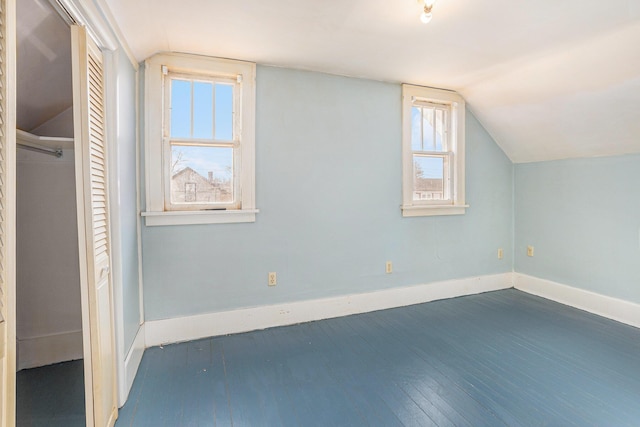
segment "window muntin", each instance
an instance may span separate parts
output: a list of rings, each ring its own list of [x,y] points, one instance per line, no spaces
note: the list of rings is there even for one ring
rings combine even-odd
[[[165,142],[168,152],[166,168],[169,176],[165,196],[165,206],[167,210],[204,209],[239,209],[239,190],[237,172],[241,154],[240,147],[239,123],[240,115],[238,111],[240,83],[231,79],[218,77],[189,75],[177,73],[168,73],[165,78]]]
[[[464,203],[464,100],[455,92],[403,84],[403,216],[463,214],[466,207]]]
[[[224,141],[231,142],[234,138],[234,93],[237,89],[238,83],[229,79],[198,77],[176,74],[168,74],[168,84],[170,104],[170,133],[170,137],[175,138]]]
[[[412,124],[411,143],[413,151],[428,151],[435,152],[448,151],[449,144],[448,139],[448,130],[450,123],[450,106],[417,101],[414,100],[412,104],[411,115]]]

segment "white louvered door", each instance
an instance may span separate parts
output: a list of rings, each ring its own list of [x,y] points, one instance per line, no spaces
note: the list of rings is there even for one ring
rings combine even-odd
[[[110,269],[110,233],[108,213],[106,151],[103,55],[94,42],[88,37],[85,28],[72,26],[75,148],[76,158],[76,195],[78,203],[78,222],[83,314],[83,326],[87,420],[87,426],[104,427],[113,426],[117,417],[117,409],[112,284]]]
[[[15,71],[16,48],[15,35],[15,0],[0,0],[0,427],[11,427],[15,425],[16,332],[15,293],[15,210],[16,204],[15,193],[16,147],[15,116],[16,88]]]

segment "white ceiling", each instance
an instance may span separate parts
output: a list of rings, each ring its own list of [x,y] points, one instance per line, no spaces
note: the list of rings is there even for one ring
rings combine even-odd
[[[405,82],[457,90],[466,98],[471,109],[511,159],[520,162],[640,152],[640,0],[484,0],[437,0],[432,23],[424,25],[419,22],[420,7],[415,0],[328,0],[320,1],[276,0],[247,2],[220,0],[106,0],[136,58],[142,60],[159,51],[178,51],[249,60],[257,63],[303,69],[396,82]],[[30,65],[33,70],[51,69],[59,58],[53,57],[45,47],[54,40],[53,35],[41,34],[44,28],[58,26],[62,22],[56,17],[41,18],[39,9],[46,0],[18,0],[34,4],[30,30],[19,39],[42,51],[39,59]],[[67,91],[65,85],[49,91]]]
[[[47,0],[17,0],[17,128],[27,131],[31,131],[69,109],[72,104],[71,52],[70,30],[66,23],[55,13]]]

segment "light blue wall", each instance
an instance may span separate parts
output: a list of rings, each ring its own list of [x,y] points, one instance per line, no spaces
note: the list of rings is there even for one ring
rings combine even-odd
[[[401,85],[301,71],[259,66],[257,74],[257,205],[260,210],[255,223],[242,224],[156,227],[143,227],[143,263],[145,313],[146,321],[253,306],[363,292],[387,288],[511,271],[513,166],[471,113],[467,112],[467,201],[471,206],[465,216],[406,218],[401,217]],[[278,286],[267,288],[268,271],[278,272]],[[394,274],[384,274],[386,260],[394,262]],[[505,259],[499,261],[495,253],[500,246],[505,249]]]
[[[139,327],[140,311],[139,278],[137,215],[136,165],[136,84],[137,74],[135,69],[122,49],[117,51],[117,90],[118,94],[117,131],[118,151],[117,155],[118,181],[118,199],[119,211],[121,254],[122,300],[116,302],[123,305],[125,354],[131,348]]]
[[[515,271],[606,295],[640,303],[640,154],[627,156],[569,160],[515,165]],[[526,257],[526,245],[535,246],[535,257]]]

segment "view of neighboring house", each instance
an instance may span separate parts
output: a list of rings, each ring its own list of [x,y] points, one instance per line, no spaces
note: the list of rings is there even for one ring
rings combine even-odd
[[[426,178],[418,177],[416,175],[414,183],[414,200],[444,200],[443,184],[443,179]]]
[[[214,179],[213,172],[208,172],[208,178],[203,177],[193,169],[189,167],[185,168],[174,174],[171,180],[171,199],[173,203],[223,203],[232,201],[232,193],[230,185],[230,181],[223,181],[218,179]]]

